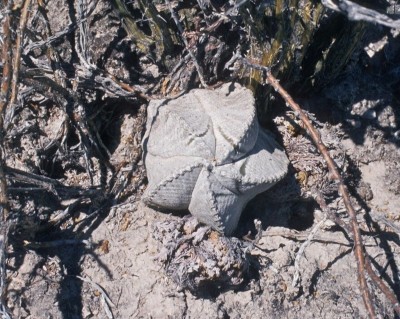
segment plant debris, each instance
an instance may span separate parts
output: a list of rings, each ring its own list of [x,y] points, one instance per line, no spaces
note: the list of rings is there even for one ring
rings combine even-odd
[[[203,226],[193,217],[185,217],[178,220],[171,220],[154,224],[154,230],[153,237],[161,243],[160,255],[156,258],[163,263],[166,272],[181,289],[189,289],[193,294],[198,295],[204,294],[211,291],[230,289],[241,286],[249,275],[250,269],[250,260],[249,249],[251,245],[234,237],[227,237],[207,226]]]

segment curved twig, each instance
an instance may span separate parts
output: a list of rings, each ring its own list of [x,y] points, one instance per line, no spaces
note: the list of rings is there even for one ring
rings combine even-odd
[[[355,257],[357,262],[358,275],[358,279],[364,303],[370,318],[376,318],[376,313],[370,290],[367,284],[367,280],[366,273],[368,272],[371,278],[382,291],[390,301],[397,300],[395,296],[378,276],[376,276],[368,262],[359,226],[357,220],[357,215],[351,201],[349,192],[340,174],[335,162],[330,155],[328,150],[322,141],[319,133],[306,114],[279,83],[268,69],[266,75],[268,83],[280,94],[287,104],[296,114],[304,124],[309,135],[327,163],[330,174],[330,179],[338,184],[339,193],[343,199],[344,204],[349,215],[350,219],[351,228],[354,240]],[[400,314],[398,303],[393,304],[395,311]]]
[[[358,279],[364,303],[370,318],[377,318],[371,293],[367,284],[367,273],[375,286],[377,286],[391,303],[395,312],[400,316],[400,304],[395,295],[387,286],[379,276],[377,276],[373,270],[368,257],[366,253],[357,219],[356,213],[351,201],[349,192],[340,174],[336,164],[330,155],[328,150],[322,141],[319,133],[306,114],[281,85],[277,79],[272,74],[270,68],[258,64],[254,64],[243,58],[239,52],[236,52],[228,63],[226,63],[225,68],[231,68],[234,63],[238,61],[246,67],[253,68],[265,72],[267,83],[271,85],[281,96],[285,101],[287,106],[291,108],[304,124],[309,135],[327,163],[331,180],[337,182],[339,193],[343,199],[347,211],[350,217],[350,228],[354,242],[355,258],[357,263],[358,275]],[[347,231],[348,227],[343,227]],[[341,222],[338,226],[342,226]]]

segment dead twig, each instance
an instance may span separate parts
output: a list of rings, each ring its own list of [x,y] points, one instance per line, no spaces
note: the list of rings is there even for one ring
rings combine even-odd
[[[4,36],[3,41],[3,50],[2,54],[3,62],[3,75],[1,80],[0,99],[0,206],[2,214],[1,219],[3,223],[7,220],[9,213],[9,209],[7,195],[7,182],[4,170],[4,118],[7,107],[9,103],[10,89],[12,74],[12,54],[11,31],[11,9],[13,5],[13,1],[8,1],[8,13],[4,19],[3,28],[3,32]]]
[[[310,245],[313,240],[313,239],[316,234],[320,229],[327,219],[327,215],[325,214],[323,219],[317,223],[309,233],[307,239],[300,247],[296,255],[294,264],[295,270],[293,277],[292,283],[292,287],[296,287],[298,285],[300,277],[300,265],[299,267],[300,260],[303,255],[306,248]]]
[[[261,240],[262,236],[262,222],[260,220],[256,219],[255,218],[254,223],[256,230],[256,235],[253,244],[255,245]]]
[[[95,187],[88,189],[84,189],[79,187],[73,186],[73,187],[65,185],[57,180],[44,176],[24,171],[6,166],[5,165],[4,170],[7,177],[14,182],[31,185],[35,185],[38,187],[29,189],[32,191],[46,191],[51,193],[58,197],[63,198],[69,198],[77,196],[84,197],[95,197],[99,195],[100,189]],[[14,188],[10,187],[9,191],[18,192],[27,191],[23,187]]]
[[[357,215],[351,201],[350,195],[336,164],[330,155],[328,149],[324,144],[319,133],[306,114],[281,85],[277,79],[272,74],[270,68],[265,67],[258,64],[254,64],[245,59],[237,52],[225,66],[225,68],[229,68],[238,60],[242,65],[262,71],[266,74],[266,82],[273,87],[276,92],[285,100],[287,106],[291,108],[299,119],[303,122],[308,134],[311,138],[326,162],[330,175],[328,177],[338,185],[338,189],[350,218],[351,234],[354,240],[354,253],[357,265],[358,275],[357,275],[363,300],[367,311],[370,318],[377,318],[374,303],[367,282],[367,273],[375,284],[385,295],[387,299],[391,302],[394,309],[399,316],[400,310],[399,304],[395,295],[386,285],[372,270],[369,260],[366,256],[365,248],[357,219]]]
[[[190,48],[189,44],[187,40],[184,36],[184,31],[181,25],[178,17],[173,9],[171,4],[169,0],[165,0],[166,5],[167,4],[172,17],[180,33],[182,39],[188,52],[192,59],[198,73],[200,81],[204,88],[207,88],[208,86],[205,81],[204,78],[202,70],[194,54]]]
[[[92,10],[88,10],[87,5],[87,0],[78,0],[77,3],[77,16],[78,14],[77,20],[83,21],[79,25],[79,33],[76,34],[75,50],[79,58],[81,65],[85,68],[88,73],[97,68],[93,65],[91,56],[87,46],[88,40],[88,34],[89,30],[88,25],[87,18],[90,14]],[[94,6],[95,6],[97,2],[94,2]]]
[[[383,216],[380,214],[374,212],[370,212],[370,217],[371,215],[372,219],[378,222],[381,222],[388,227],[392,228],[392,229],[400,235],[400,227],[396,225],[387,218]]]
[[[114,76],[103,71],[97,68],[93,69],[91,75],[87,72],[79,72],[78,76],[79,82],[79,86],[82,87],[95,88],[104,92],[109,96],[121,97],[128,98],[139,97],[149,101],[151,98],[138,86],[131,86],[121,81]]]
[[[29,10],[30,0],[25,0],[23,4],[20,18],[20,22],[15,45],[14,57],[12,74],[11,95],[9,103],[12,108],[15,103],[17,98],[18,92],[19,76],[21,61],[22,46],[22,42],[24,38],[24,34],[29,14]]]
[[[24,48],[24,54],[27,55],[31,52],[36,49],[45,49],[51,46],[52,43],[59,40],[65,36],[73,32],[77,27],[77,23],[70,23],[70,24],[63,29],[63,30],[56,32],[51,36],[50,36],[46,39],[40,41],[34,42],[28,45]]]
[[[272,229],[264,232],[262,237],[282,237],[298,242],[303,242],[307,241],[309,234],[304,232],[300,232],[292,230],[286,231],[288,230],[276,230]],[[325,244],[332,244],[344,246],[349,246],[347,247],[353,246],[351,242],[345,238],[338,238],[335,234],[334,238],[328,235],[323,235],[315,234],[312,239],[312,242],[315,242]],[[376,244],[364,245],[370,247],[374,247]]]
[[[9,103],[10,89],[12,74],[12,45],[11,30],[13,14],[12,15],[13,1],[9,0],[10,1],[4,1],[6,9],[3,25],[3,49],[2,53],[3,69],[0,92],[0,312],[3,318],[10,318],[6,304],[6,292],[7,288],[6,271],[6,263],[8,242],[9,230],[9,223],[8,219],[10,211],[8,197],[7,182],[4,170],[4,134],[4,120],[6,109]]]
[[[369,260],[368,258],[367,261],[365,265],[366,269],[366,270],[372,281],[384,294],[392,304],[394,309],[399,316],[400,313],[400,304],[396,297],[389,288],[385,285],[380,277],[375,273]]]
[[[347,234],[351,234],[352,232],[348,225],[342,220],[337,216],[335,214],[330,208],[327,204],[321,192],[319,191],[314,191],[313,197],[316,201],[322,210],[327,216],[330,220],[331,220],[336,224],[345,230]]]
[[[355,256],[357,263],[358,275],[358,279],[364,303],[370,318],[376,318],[376,312],[370,290],[367,284],[366,270],[372,266],[367,267],[367,261],[365,249],[359,226],[357,220],[357,214],[352,204],[349,192],[340,174],[336,164],[330,155],[328,150],[324,144],[319,133],[306,114],[279,83],[269,70],[266,71],[266,77],[269,84],[280,94],[287,104],[296,114],[302,121],[306,128],[309,135],[325,160],[330,173],[330,179],[338,184],[338,189],[350,218],[350,224],[354,241]],[[377,280],[376,284],[379,288],[386,287],[386,289],[382,291],[390,301],[397,300],[394,294],[386,286],[381,279],[370,274],[371,278],[374,282]],[[395,303],[394,304],[394,310],[400,314]]]
[[[321,0],[321,3],[326,7],[335,11],[340,12],[346,15],[350,20],[361,21],[366,21],[371,23],[375,23],[389,27],[399,29],[400,27],[400,19],[394,20],[386,15],[378,12],[372,9],[367,8],[351,1],[347,0],[341,0],[336,3],[332,0]]]
[[[10,88],[12,76],[12,42],[11,35],[12,13],[13,1],[11,0],[8,3],[5,14],[3,25],[3,47],[2,54],[3,68],[0,93],[0,125],[1,143],[3,143],[3,127],[5,111],[8,104],[8,99],[10,95]],[[1,194],[6,194],[1,188]],[[1,205],[3,202],[1,199]]]
[[[103,306],[108,318],[111,319],[115,318],[114,317],[112,312],[110,308],[113,307],[115,308],[116,307],[109,297],[108,296],[104,289],[99,285],[93,281],[89,278],[85,278],[80,276],[75,276],[79,279],[85,282],[89,283],[98,290],[101,294],[101,302]]]
[[[6,306],[6,299],[5,301],[7,284],[6,279],[6,261],[7,255],[6,253],[8,245],[9,222],[2,222],[0,228],[0,294],[1,298],[0,303],[0,314],[1,318],[6,319],[11,319]],[[1,211],[5,208],[2,206],[0,206]]]
[[[242,239],[245,241],[250,243],[249,244],[246,248],[245,251],[247,252],[253,250],[257,245],[263,236],[262,223],[259,219],[254,219],[254,223],[256,230],[256,234],[253,240],[250,238],[251,232],[250,230],[244,237],[243,235]]]

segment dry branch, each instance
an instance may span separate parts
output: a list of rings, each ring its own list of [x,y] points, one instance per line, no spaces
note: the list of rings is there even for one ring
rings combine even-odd
[[[65,185],[59,181],[48,177],[24,171],[11,167],[5,166],[4,170],[7,177],[14,182],[20,183],[18,188],[9,188],[9,192],[13,191],[14,192],[20,191],[20,192],[24,191],[20,184],[27,185],[34,185],[37,187],[30,190],[33,191],[47,191],[61,198],[68,198],[76,196],[85,197],[95,197],[100,195],[100,189],[96,188],[85,189],[80,187],[74,186],[69,186]]]
[[[0,312],[1,318],[10,319],[6,305],[6,299],[5,301],[7,284],[6,279],[6,256],[7,258],[6,252],[8,244],[8,239],[9,227],[8,223],[1,223],[0,232],[0,294],[1,298],[0,303]],[[0,206],[0,210],[3,210],[3,207]]]
[[[376,221],[376,222],[380,222],[384,224],[386,226],[390,228],[394,231],[397,232],[398,235],[400,235],[400,227],[396,225],[387,218],[373,211],[369,213],[372,219]]]
[[[282,237],[293,241],[300,242],[304,242],[308,240],[309,234],[304,231],[299,232],[294,230],[281,230],[269,229],[271,230],[264,231],[263,234],[264,237]],[[345,246],[349,247],[353,245],[345,238],[337,237],[333,238],[324,234],[315,234],[312,239],[312,242]],[[364,245],[368,247],[376,246],[375,244],[371,245]]]
[[[11,28],[12,20],[11,9],[13,5],[13,0],[8,1],[7,10],[6,16],[4,17],[3,28],[3,46],[2,55],[3,69],[1,85],[0,98],[0,133],[2,138],[1,143],[3,142],[3,126],[5,111],[8,104],[8,100],[10,93],[10,87],[12,75],[12,51]],[[3,195],[3,189],[1,189]]]
[[[328,177],[338,185],[338,189],[350,218],[350,228],[354,243],[355,256],[358,270],[358,279],[364,303],[370,318],[377,318],[373,300],[367,282],[367,274],[369,275],[373,283],[383,292],[387,299],[391,302],[394,309],[399,316],[400,314],[400,306],[395,295],[378,276],[374,272],[367,256],[361,235],[356,212],[351,202],[350,195],[336,164],[330,155],[328,149],[324,144],[319,133],[306,114],[281,85],[277,79],[272,74],[270,68],[265,67],[258,64],[253,64],[243,57],[237,52],[232,58],[224,67],[229,68],[238,60],[242,65],[265,72],[267,83],[273,87],[276,92],[280,94],[285,101],[287,106],[293,110],[298,118],[302,121],[309,135],[325,160],[330,174]],[[319,201],[322,209],[326,208],[324,201]],[[339,226],[344,225],[340,221]],[[345,231],[349,228],[344,227]]]
[[[292,285],[294,288],[298,285],[300,278],[300,268],[299,264],[302,256],[303,256],[305,249],[310,245],[314,238],[314,237],[320,229],[322,225],[326,222],[328,216],[325,212],[323,219],[318,222],[309,233],[309,234],[306,241],[301,245],[296,255],[294,264],[295,272],[293,276]]]
[[[380,24],[388,27],[393,28],[400,29],[400,19],[394,20],[384,14],[382,14],[372,9],[367,8],[348,0],[341,0],[336,3],[332,0],[321,0],[322,4],[328,8],[341,13],[346,14],[349,19],[357,21],[363,21]]]
[[[169,8],[172,17],[181,35],[181,37],[189,54],[191,57],[198,73],[198,74],[200,81],[204,88],[207,88],[208,86],[205,81],[204,78],[202,70],[194,54],[191,50],[188,42],[184,35],[184,31],[179,21],[179,19],[172,7],[172,6],[169,0],[165,0],[165,1]]]
[[[3,24],[3,50],[2,52],[3,68],[0,93],[0,224],[0,306],[0,312],[3,318],[10,318],[6,305],[6,290],[7,285],[6,278],[6,264],[8,240],[9,228],[8,216],[10,211],[8,199],[7,182],[4,170],[4,118],[7,107],[9,103],[11,79],[12,77],[12,41],[11,30],[13,14],[12,14],[13,0],[5,1],[6,9],[6,15]]]
[[[324,144],[319,133],[313,125],[311,121],[306,114],[279,83],[268,69],[266,75],[268,83],[279,93],[289,106],[303,122],[309,135],[324,158],[327,164],[330,174],[330,179],[336,182],[345,206],[350,218],[351,229],[354,240],[354,246],[358,272],[358,279],[364,303],[370,318],[376,318],[376,314],[373,300],[367,282],[366,271],[369,274],[372,280],[382,291],[391,302],[397,300],[395,296],[378,276],[375,275],[367,258],[357,219],[357,214],[352,204],[349,192],[340,174],[336,164],[330,155],[328,150]],[[392,305],[395,311],[400,314],[398,303]]]
[[[29,14],[29,10],[30,0],[25,0],[23,4],[20,18],[20,22],[16,40],[13,63],[12,77],[11,92],[10,102],[9,103],[12,108],[17,100],[19,80],[18,82],[21,62],[22,44],[24,38],[24,34]]]
[[[99,291],[101,292],[101,301],[108,318],[113,319],[114,318],[113,314],[111,310],[111,307],[115,308],[116,306],[108,296],[105,290],[98,284],[93,281],[88,277],[75,276],[79,279],[90,284]]]
[[[315,191],[313,195],[314,198],[320,207],[323,211],[328,217],[328,218],[344,230],[347,234],[351,234],[351,230],[349,226],[334,213],[327,204],[325,199],[320,191]]]
[[[368,258],[366,261],[365,267],[367,272],[372,280],[372,281],[384,294],[392,304],[394,309],[399,316],[400,314],[400,304],[396,297],[392,292],[384,283],[380,277],[375,273],[369,260]]]

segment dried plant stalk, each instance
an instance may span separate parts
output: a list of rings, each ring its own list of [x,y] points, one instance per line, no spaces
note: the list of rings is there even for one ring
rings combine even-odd
[[[189,44],[184,35],[184,31],[179,21],[179,19],[177,15],[173,9],[169,0],[165,0],[165,2],[168,6],[172,17],[181,35],[182,41],[183,41],[188,52],[192,59],[198,73],[199,79],[201,83],[204,88],[207,88],[208,86],[204,78],[202,69],[199,64],[195,55],[190,48]]]
[[[0,229],[0,313],[3,318],[10,318],[6,305],[6,290],[7,285],[6,278],[6,264],[8,240],[10,225],[8,218],[10,213],[10,208],[8,198],[7,182],[4,168],[5,166],[4,156],[5,116],[6,110],[9,105],[13,106],[17,98],[18,92],[18,78],[19,72],[23,38],[28,16],[28,11],[30,0],[25,0],[23,4],[20,19],[20,24],[17,37],[14,54],[13,53],[13,46],[11,34],[14,16],[12,9],[14,4],[12,0],[5,1],[6,7],[6,14],[3,24],[3,49],[2,53],[3,69],[0,93],[0,218],[1,222]]]
[[[3,48],[2,53],[3,69],[0,93],[0,191],[1,221],[3,223],[7,220],[9,213],[9,206],[7,196],[7,184],[4,169],[4,156],[3,152],[4,132],[4,118],[6,109],[9,103],[11,79],[12,77],[12,41],[11,36],[12,14],[13,1],[8,1],[7,6],[7,14],[4,19],[3,26]]]
[[[21,12],[19,28],[17,34],[14,56],[12,75],[11,92],[10,103],[9,103],[12,107],[15,103],[18,95],[19,74],[21,62],[22,44],[24,33],[29,15],[29,11],[28,11],[31,0],[25,0],[23,4],[22,10]]]
[[[3,318],[10,318],[7,310],[5,297],[6,289],[6,256],[9,228],[8,222],[9,210],[9,204],[7,196],[7,183],[4,168],[4,155],[3,151],[4,147],[4,118],[6,109],[9,103],[11,79],[12,77],[12,40],[11,36],[12,14],[13,0],[5,1],[6,9],[6,16],[4,17],[3,28],[3,49],[2,53],[3,69],[0,92],[0,221],[1,225],[0,230],[0,313]]]
[[[294,111],[304,124],[309,135],[322,155],[326,162],[330,173],[330,179],[338,184],[339,193],[343,199],[344,204],[349,215],[352,233],[354,240],[354,244],[355,256],[357,264],[358,274],[358,279],[364,303],[370,318],[376,318],[376,314],[373,300],[367,282],[366,274],[367,272],[374,283],[375,283],[392,303],[395,311],[400,315],[400,307],[394,294],[385,284],[373,271],[366,254],[359,226],[357,220],[357,215],[351,201],[349,192],[344,182],[334,161],[330,155],[328,150],[322,141],[319,133],[306,114],[279,83],[268,69],[266,75],[268,82],[282,97],[290,108]]]

